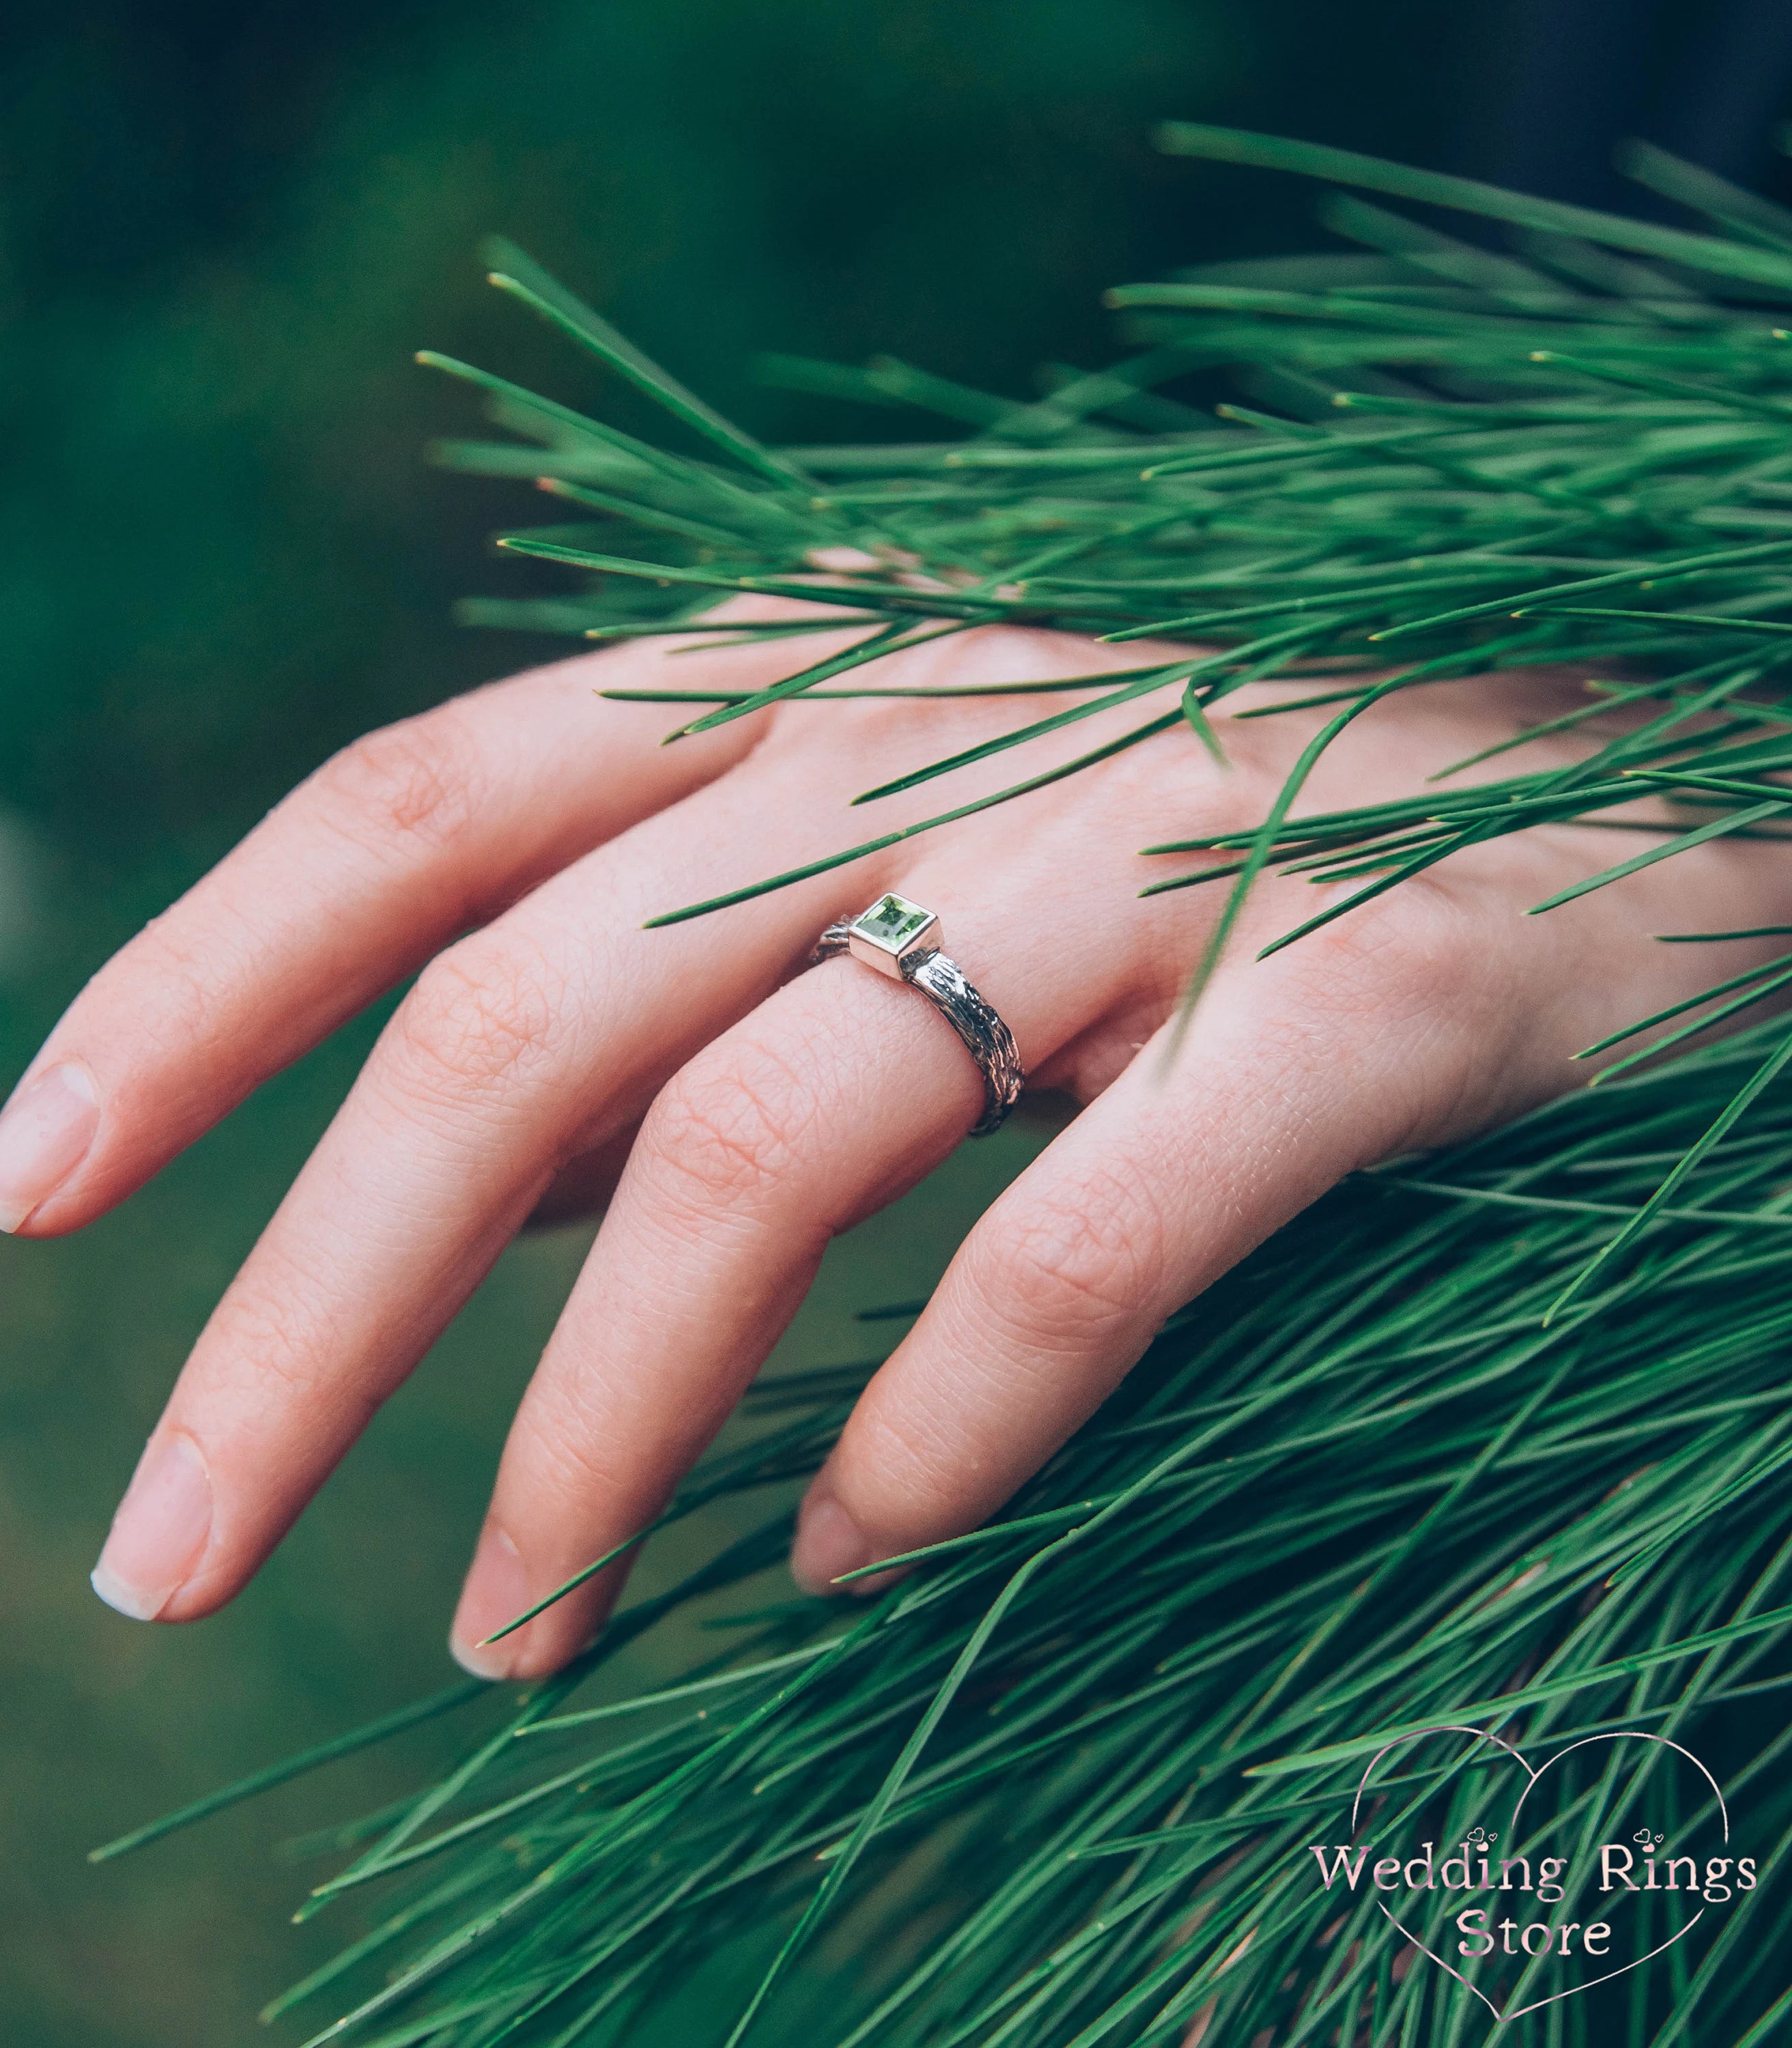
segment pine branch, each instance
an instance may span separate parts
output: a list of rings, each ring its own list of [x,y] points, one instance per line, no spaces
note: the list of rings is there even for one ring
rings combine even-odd
[[[1357,1178],[1294,1223],[1165,1332],[1118,1395],[987,1528],[911,1557],[911,1574],[863,1610],[764,1597],[787,1538],[789,1488],[827,1456],[857,1375],[773,1383],[754,1433],[696,1476],[673,1512],[762,1491],[766,1520],[642,1606],[400,1811],[341,1833],[360,1852],[313,1905],[385,1891],[384,1917],[280,2003],[359,1981],[360,2001],[315,2038],[464,2048],[646,2038],[657,2000],[735,1939],[792,1961],[851,1912],[855,1966],[828,2013],[840,2046],[1235,2042],[1459,2044],[1480,2020],[1461,1984],[1397,1961],[1406,1943],[1373,1909],[1303,1882],[1311,1840],[1340,1840],[1366,1747],[1453,1717],[1542,1748],[1628,1726],[1722,1745],[1763,1879],[1658,1964],[1515,2028],[1551,2044],[1768,2039],[1784,2016],[1792,1793],[1778,1704],[1791,1631],[1792,1438],[1781,1363],[1791,1328],[1792,1034],[1768,1024],[1712,1050],[1637,1067],[1448,1156]],[[1271,867],[1359,883],[1352,903],[1499,835],[1623,809],[1650,790],[1697,809],[1572,894],[1724,833],[1772,829],[1792,760],[1792,228],[1775,209],[1656,150],[1633,153],[1636,173],[1711,221],[1705,234],[1592,213],[1315,146],[1183,124],[1163,131],[1168,149],[1319,177],[1507,223],[1517,248],[1495,254],[1351,198],[1327,211],[1369,254],[1220,266],[1111,295],[1138,353],[1107,371],[1053,374],[1037,401],[972,392],[905,365],[771,364],[778,382],[938,416],[947,436],[884,447],[769,450],[719,417],[514,250],[498,263],[503,286],[663,406],[683,452],[646,443],[458,363],[510,438],[447,450],[456,467],[535,479],[590,521],[507,537],[583,579],[562,599],[480,602],[477,618],[605,637],[805,632],[705,619],[720,595],[767,592],[831,605],[857,644],[756,694],[703,699],[696,725],[878,690],[877,659],[922,633],[1014,621],[1123,641],[1196,636],[1208,651],[1107,677],[1105,701],[1163,697],[1126,739],[872,844],[1010,800],[1160,730],[1201,743],[1212,708],[1249,677],[1317,677],[1333,717],[1256,829],[1147,850],[1222,858],[1156,887],[1232,878],[1222,941],[1255,878]],[[1445,676],[1623,658],[1627,680],[1546,731],[1621,702],[1640,716],[1562,767],[1298,816],[1294,798],[1323,747],[1373,701]],[[644,1697],[606,1690],[615,1650],[695,1600],[746,1608],[718,1654]],[[1589,1762],[1548,1833],[1695,1825],[1661,1773]],[[1415,1754],[1380,1785],[1375,1828],[1466,1829],[1486,1758],[1433,1768]],[[1644,1021],[1689,1036],[1781,986],[1782,960]],[[1193,416],[1178,380],[1212,368],[1236,371],[1259,405]],[[379,1725],[114,1844],[118,1852],[384,1732]],[[857,847],[656,919],[693,917],[857,856]],[[794,1980],[775,1965],[739,2023],[768,2040]],[[1085,714],[1080,702],[974,751],[1014,751]],[[960,766],[952,754],[879,795]]]

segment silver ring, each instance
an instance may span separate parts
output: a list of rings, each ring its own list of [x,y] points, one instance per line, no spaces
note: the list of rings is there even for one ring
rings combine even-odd
[[[1025,1077],[1011,1030],[955,963],[939,949],[940,922],[936,913],[894,894],[886,894],[862,913],[829,924],[810,955],[812,964],[845,952],[879,972],[919,989],[949,1022],[979,1065],[984,1083],[984,1109],[970,1135],[986,1135],[998,1129],[1020,1096]]]

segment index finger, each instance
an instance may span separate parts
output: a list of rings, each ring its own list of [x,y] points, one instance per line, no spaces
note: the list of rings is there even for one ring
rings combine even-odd
[[[105,965],[60,1019],[0,1116],[0,1228],[50,1235],[83,1225],[129,1193],[250,1092],[468,928],[480,925],[552,873],[728,769],[755,744],[761,722],[743,721],[663,747],[667,714],[660,706],[596,701],[598,687],[658,680],[664,656],[638,646],[558,663],[491,686],[356,741],[303,782],[232,853]],[[679,681],[695,687],[758,688],[791,667],[790,650],[775,641],[747,649],[705,650],[680,664]]]

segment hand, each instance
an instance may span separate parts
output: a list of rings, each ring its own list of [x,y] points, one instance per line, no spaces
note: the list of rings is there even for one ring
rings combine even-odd
[[[644,919],[811,860],[1083,751],[1138,719],[1136,706],[857,811],[851,794],[1065,703],[1065,697],[793,704],[663,747],[664,708],[599,701],[597,687],[761,688],[797,664],[777,642],[667,656],[638,646],[531,672],[363,740],[328,763],[98,975],[57,1026],[0,1120],[0,1220],[30,1236],[76,1229],[125,1197],[255,1087],[396,981],[421,969],[343,1106],[205,1328],[144,1455],[95,1574],[102,1596],[134,1616],[190,1620],[231,1599],[525,1221],[609,1197],[603,1224],[513,1427],[452,1635],[460,1660],[487,1676],[548,1672],[587,1642],[620,1584],[619,1566],[491,1649],[479,1641],[648,1521],[730,1410],[803,1297],[828,1239],[914,1184],[959,1142],[981,1107],[979,1073],[925,997],[848,959],[802,971],[821,926],[891,887],[941,912],[945,944],[1015,1031],[1031,1082],[1088,1105],[981,1219],[912,1331],[872,1382],[804,1505],[793,1567],[805,1586],[976,1525],[1099,1405],[1169,1313],[1350,1169],[1470,1133],[1573,1084],[1574,1050],[1760,955],[1651,944],[1651,932],[1781,922],[1792,890],[1781,848],[1720,840],[1539,918],[1522,911],[1630,848],[1594,828],[1548,828],[1464,855],[1259,964],[1256,949],[1325,900],[1297,877],[1264,881],[1173,1064],[1151,1055],[1225,894],[1223,884],[1138,900],[1173,864],[1139,857],[1141,844],[1255,824],[1322,713],[1220,720],[1229,772],[1178,729],[1012,804],[720,913],[649,932]],[[1431,685],[1396,696],[1356,723],[1325,758],[1303,809],[1408,793],[1429,773],[1574,701],[1568,680],[1531,675]],[[1138,665],[1142,653],[1015,630],[987,630],[895,657],[872,674],[888,684],[1045,681]],[[1525,765],[1572,757],[1583,741],[1534,741]],[[1288,699],[1286,685],[1258,687],[1227,708]]]

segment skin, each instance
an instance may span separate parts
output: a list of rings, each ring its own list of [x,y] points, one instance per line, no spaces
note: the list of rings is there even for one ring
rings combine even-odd
[[[26,1237],[75,1231],[128,1195],[256,1086],[390,985],[421,970],[352,1092],[199,1338],[121,1510],[95,1582],[118,1604],[161,1621],[197,1619],[235,1595],[518,1228],[607,1200],[602,1228],[512,1427],[451,1638],[457,1657],[491,1677],[547,1673],[587,1643],[620,1588],[619,1566],[496,1646],[479,1640],[648,1521],[727,1415],[802,1298],[828,1241],[915,1183],[964,1138],[981,1104],[975,1066],[924,998],[848,959],[802,971],[819,929],[890,888],[941,912],[944,944],[1014,1030],[1032,1085],[1082,1107],[971,1232],[927,1309],[871,1384],[804,1505],[792,1567],[805,1586],[976,1526],[1084,1420],[1135,1362],[1159,1322],[1347,1172],[1464,1136],[1586,1078],[1569,1056],[1604,1034],[1767,955],[1759,944],[1662,947],[1650,933],[1781,922],[1792,900],[1785,849],[1721,840],[1538,918],[1527,907],[1647,843],[1591,828],[1551,828],[1474,850],[1260,964],[1255,951],[1326,899],[1301,878],[1265,881],[1173,1063],[1154,1048],[1224,898],[1217,884],[1139,902],[1137,890],[1183,864],[1139,856],[1142,843],[1255,824],[1322,713],[1219,723],[1230,770],[1177,730],[1026,798],[727,912],[650,933],[643,919],[831,852],[1036,771],[1139,722],[1134,706],[906,794],[848,811],[851,794],[1065,704],[1066,698],[792,704],[665,747],[666,708],[599,701],[596,688],[756,688],[816,657],[815,639],[677,654],[638,644],[529,672],[361,741],[320,768],[214,871],[103,968],[59,1022],[15,1100],[57,1069],[95,1105],[58,1141],[75,1160],[18,1224]],[[1576,677],[1534,674],[1415,688],[1359,720],[1321,765],[1304,810],[1409,793],[1429,774],[1583,699]],[[894,657],[875,673],[890,685],[1039,681],[1139,665],[1143,650],[992,628]],[[1575,758],[1584,739],[1530,743],[1519,766]],[[1285,684],[1241,694],[1232,710],[1300,695]]]

